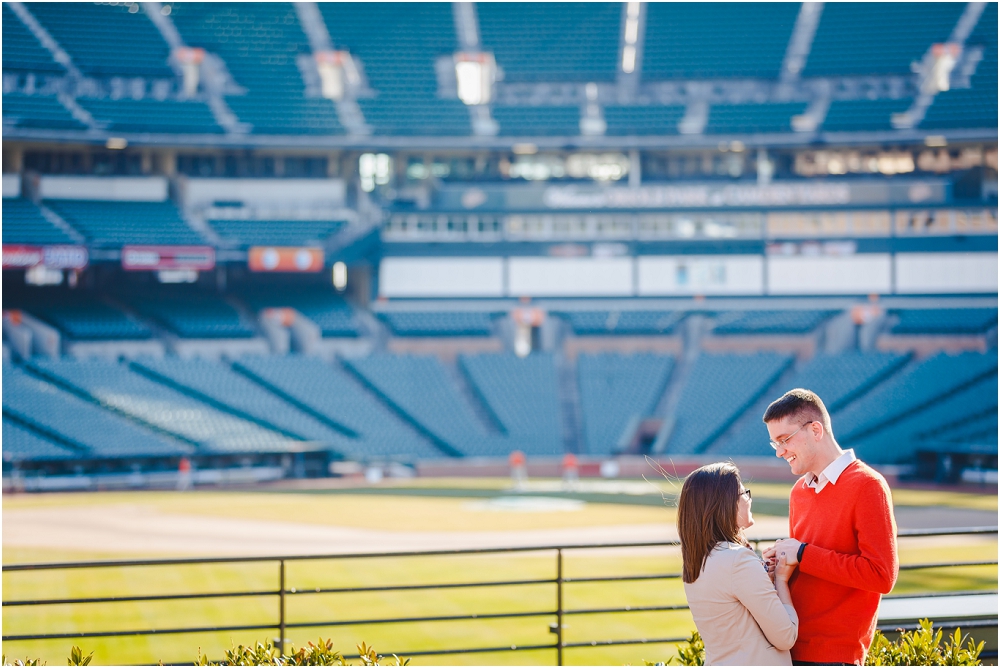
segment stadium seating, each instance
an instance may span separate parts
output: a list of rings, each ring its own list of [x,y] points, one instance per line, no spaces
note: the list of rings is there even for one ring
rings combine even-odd
[[[613,81],[616,74],[622,15],[622,5],[608,2],[540,3],[477,3],[481,40],[485,48],[493,52],[499,67],[503,68],[505,82],[590,82]]]
[[[989,414],[996,415],[998,406],[997,397],[998,386],[997,375],[993,375],[943,396],[932,404],[892,424],[890,428],[877,431],[870,435],[863,434],[858,437],[844,439],[843,447],[853,447],[860,458],[877,463],[906,463],[911,461],[923,436],[930,435],[936,440],[948,440],[948,428],[953,425],[962,426],[967,420],[980,418]]]
[[[324,98],[305,98],[305,85],[296,60],[298,54],[310,54],[310,46],[291,3],[181,3],[173,7],[171,17],[188,46],[203,48],[220,56],[238,85],[246,89],[246,95],[227,95],[226,101],[240,121],[251,124],[255,134],[339,134],[343,133],[333,102]]]
[[[813,331],[824,321],[837,312],[830,310],[804,310],[800,311],[763,311],[727,312],[718,314],[713,333],[719,335],[784,334],[805,334]]]
[[[493,332],[493,313],[474,311],[433,312],[415,311],[409,312],[397,311],[380,312],[379,316],[396,336],[490,336]]]
[[[646,8],[646,31],[642,69],[643,80],[762,78],[777,79],[799,8],[799,3],[730,3],[649,3]]]
[[[891,119],[893,114],[905,112],[913,103],[913,98],[902,98],[886,100],[838,100],[832,101],[822,126],[824,131],[850,131],[854,132],[863,131],[892,130]]]
[[[5,3],[2,8],[2,66],[4,72],[21,70],[38,73],[61,74],[66,70],[63,66],[55,62],[50,52],[42,47],[38,40],[27,28],[10,8]],[[6,108],[7,98],[5,93],[4,102]]]
[[[267,308],[292,308],[319,326],[323,337],[359,337],[363,331],[353,309],[343,298],[328,291],[286,288],[288,289],[256,289],[242,295],[242,300],[255,310],[261,310]]]
[[[95,245],[116,246],[126,244],[205,244],[204,240],[185,223],[176,207],[170,202],[137,202],[78,200],[44,200],[44,204],[50,208],[86,236],[89,242]]]
[[[957,424],[953,423],[924,432],[920,437],[934,440],[955,443],[998,444],[998,411],[995,406],[979,416],[967,417]]]
[[[887,74],[910,75],[912,62],[920,61],[930,46],[935,43],[945,42],[965,8],[965,3],[905,3],[871,2],[867,3],[833,3],[825,5],[802,76],[806,77]]]
[[[135,293],[126,298],[135,310],[156,321],[183,338],[249,338],[256,335],[256,330],[244,323],[238,311],[220,297],[191,290],[179,290],[175,291],[159,291],[153,294],[141,294]]]
[[[791,122],[792,116],[802,114],[806,108],[806,103],[791,102],[785,103],[738,104],[715,104],[710,106],[707,124],[704,131],[707,134],[746,133],[786,133],[792,131]]]
[[[85,125],[74,117],[59,101],[56,97],[37,95],[29,95],[11,91],[3,94],[3,124],[24,128],[47,128],[81,130],[86,129]]]
[[[38,359],[31,362],[33,369],[94,399],[103,405],[116,410],[169,435],[176,435],[178,439],[197,444],[199,453],[267,453],[300,451],[309,444],[267,429],[257,424],[217,409],[188,395],[146,377],[121,364],[95,361],[65,361]]]
[[[923,410],[976,381],[997,374],[997,355],[994,349],[986,353],[964,353],[957,355],[942,353],[906,368],[865,395],[864,400],[855,402],[838,411],[833,412],[833,420],[838,438],[848,443],[871,434],[908,415]]]
[[[891,328],[892,334],[982,334],[997,325],[997,309],[977,309],[957,308],[955,309],[902,309],[891,312],[899,319]]]
[[[629,421],[634,417],[643,418],[651,414],[664,391],[674,365],[674,358],[666,356],[643,354],[626,355],[610,354],[591,355],[583,354],[578,359],[577,365],[583,433],[587,453],[594,455],[606,455],[612,453]]]
[[[451,57],[458,49],[450,2],[398,3],[318,3],[335,47],[348,50],[361,61],[374,96],[360,98],[359,103],[367,122],[377,134],[408,135],[468,135],[471,131],[468,111],[458,99],[442,99],[437,96],[436,58]]]
[[[4,244],[72,244],[76,241],[62,229],[47,220],[36,205],[31,200],[16,198],[5,198],[2,203],[3,211],[2,240]]]
[[[484,355],[464,355],[459,357],[459,367],[466,375],[473,390],[496,418],[508,436],[525,452],[558,454],[562,453],[562,413],[559,402],[558,379],[554,360],[551,354],[535,353],[523,359],[509,353]]]
[[[121,311],[85,294],[73,293],[38,301],[28,306],[30,311],[56,327],[72,340],[100,340],[145,339],[150,338],[152,334],[148,327]]]
[[[836,354],[820,354],[789,374],[766,392],[716,441],[708,448],[708,452],[726,455],[772,456],[774,452],[767,443],[767,433],[761,419],[768,404],[790,390],[796,388],[805,388],[817,392],[830,412],[836,411],[862,396],[897,371],[907,362],[909,356],[890,353],[865,353],[856,351]],[[834,423],[834,433],[839,434],[838,423]]]
[[[345,366],[355,373],[383,399],[442,446],[458,454],[503,456],[515,448],[506,437],[490,432],[476,416],[472,408],[438,358],[418,356],[373,355],[362,359],[344,361]]]
[[[283,357],[257,358],[245,358],[234,362],[234,368],[315,415],[319,415],[358,435],[351,448],[361,457],[426,458],[443,457],[443,452],[387,407],[352,375],[341,368],[311,357],[292,355]]]
[[[346,454],[355,455],[352,439],[336,428],[287,402],[222,362],[168,358],[160,360],[144,360],[131,363],[135,370],[155,377],[181,392],[295,439],[309,441],[323,449],[334,449]]]
[[[81,450],[77,455],[90,458],[159,456],[184,454],[191,451],[191,447],[171,437],[137,425],[124,417],[28,374],[19,368],[5,364],[3,368],[3,409],[21,421],[58,436],[65,441],[73,444]]]
[[[749,408],[793,361],[791,356],[772,353],[757,353],[752,355],[704,354],[698,357],[691,370],[690,377],[682,392],[675,414],[675,425],[667,446],[667,453],[687,454],[700,453],[707,447],[728,427],[731,422]]]
[[[609,105],[604,107],[604,115],[607,126],[606,134],[614,136],[631,135],[673,135],[678,133],[677,125],[684,116],[685,108],[679,105],[659,105],[627,106]]]
[[[493,105],[491,113],[499,125],[501,135],[510,136],[554,135],[565,136],[575,136],[580,134],[580,108],[576,106],[565,106],[549,107],[543,106],[533,107]]]
[[[657,311],[567,311],[556,314],[568,321],[575,334],[580,335],[652,335],[672,333],[683,318],[685,314],[681,312]]]
[[[155,26],[142,11],[129,11],[132,5],[104,3],[55,3],[30,3],[30,11],[70,56],[76,66],[85,74],[96,76],[115,76],[173,78],[174,74],[168,64],[169,48]]]
[[[4,462],[36,461],[69,459],[76,457],[77,453],[54,442],[9,419],[5,414],[2,421],[3,456]]]
[[[243,247],[266,245],[285,246],[318,246],[342,229],[346,223],[342,221],[320,220],[258,220],[214,219],[206,222],[215,230],[225,243]]]
[[[140,99],[128,99],[78,98],[77,102],[110,131],[126,133],[133,132],[174,133],[178,134],[199,133],[222,133],[223,129],[217,124],[209,107],[203,101]]]

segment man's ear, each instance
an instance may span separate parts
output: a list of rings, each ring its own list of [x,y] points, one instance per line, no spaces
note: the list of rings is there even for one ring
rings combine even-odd
[[[825,428],[822,422],[818,420],[814,420],[809,426],[816,440],[821,440],[825,433]]]

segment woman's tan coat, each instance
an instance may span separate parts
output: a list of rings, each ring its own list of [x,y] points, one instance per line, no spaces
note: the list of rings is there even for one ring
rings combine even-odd
[[[685,583],[684,588],[693,617],[706,649],[706,665],[791,665],[790,649],[797,639],[798,619],[793,606],[782,604],[760,559],[748,548],[732,543],[721,543],[710,552],[700,576],[694,583]]]

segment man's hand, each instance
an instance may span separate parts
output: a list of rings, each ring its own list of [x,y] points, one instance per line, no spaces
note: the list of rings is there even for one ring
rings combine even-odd
[[[801,541],[791,538],[778,540],[775,545],[763,551],[763,558],[772,564],[777,560],[778,553],[785,552],[787,565],[797,565],[798,561],[797,556]]]

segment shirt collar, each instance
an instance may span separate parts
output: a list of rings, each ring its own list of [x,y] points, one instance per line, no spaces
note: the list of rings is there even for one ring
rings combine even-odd
[[[817,494],[829,483],[836,484],[840,476],[843,472],[856,458],[853,449],[848,449],[840,456],[832,462],[823,470],[818,478],[811,473],[807,474],[805,482],[806,486],[815,489]]]

